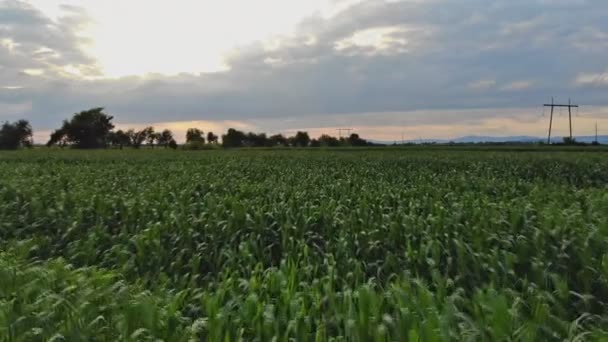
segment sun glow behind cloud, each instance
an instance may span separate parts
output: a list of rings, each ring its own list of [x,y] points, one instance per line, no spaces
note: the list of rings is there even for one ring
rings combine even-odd
[[[397,36],[403,36],[407,30],[403,27],[393,26],[395,27],[380,27],[358,31],[349,37],[335,43],[335,48],[338,50],[345,50],[356,47],[363,48],[371,48],[374,54],[377,53],[381,53],[390,50],[390,53],[401,53],[406,51],[407,40],[405,38]]]
[[[59,4],[66,4],[83,7],[94,21],[81,33],[91,38],[91,44],[84,47],[86,52],[97,60],[105,77],[118,77],[136,75],[157,74],[172,75],[183,73],[220,72],[228,69],[225,59],[229,51],[257,42],[266,42],[278,35],[290,35],[300,21],[310,15],[330,16],[354,1],[316,0],[265,0],[249,1],[227,0],[218,1],[208,0],[175,0],[170,2],[142,0],[115,1],[71,0],[33,0],[29,1],[50,16],[58,17],[62,15]]]

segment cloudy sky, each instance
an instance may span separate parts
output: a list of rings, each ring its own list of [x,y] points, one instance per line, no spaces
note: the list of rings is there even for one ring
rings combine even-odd
[[[365,137],[386,140],[455,137],[465,135],[545,135],[548,118],[541,105],[552,97],[567,102],[569,97],[584,107],[574,113],[574,130],[577,135],[593,135],[596,121],[608,133],[608,0],[171,0],[0,0],[0,121],[26,118],[32,122],[38,140],[45,140],[51,130],[76,111],[98,106],[106,107],[120,128],[139,127],[151,124],[158,128],[170,128],[181,134],[186,128],[195,126],[218,133],[229,127],[263,132],[288,134],[303,128],[314,135],[324,133],[337,134],[336,127],[352,127]],[[557,111],[556,134],[566,134],[567,114]]]

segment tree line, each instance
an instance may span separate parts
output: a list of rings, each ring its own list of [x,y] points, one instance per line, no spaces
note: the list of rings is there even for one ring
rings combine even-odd
[[[156,146],[176,149],[178,145],[174,137],[173,132],[167,129],[157,133],[151,125],[141,130],[114,130],[113,117],[104,113],[104,108],[99,107],[77,113],[69,120],[64,120],[61,127],[53,131],[46,145],[63,147],[68,146],[75,148],[88,149],[113,147],[120,148],[126,147],[139,148],[144,145],[152,147]],[[182,146],[186,149],[205,149],[213,146],[232,147],[310,147],[365,146],[371,144],[354,133],[345,138],[338,138],[323,134],[317,139],[312,139],[307,132],[299,131],[293,136],[289,137],[279,134],[268,136],[264,133],[245,132],[232,128],[221,136],[221,144],[218,136],[211,132],[205,133],[197,128],[189,128],[186,133],[186,143]],[[0,131],[0,149],[13,149],[32,146],[32,127],[26,120],[21,120],[14,123],[5,123]]]

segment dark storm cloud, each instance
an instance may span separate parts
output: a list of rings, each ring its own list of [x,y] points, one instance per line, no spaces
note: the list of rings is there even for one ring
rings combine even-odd
[[[40,127],[52,127],[72,112],[92,106],[104,105],[123,122],[149,122],[191,120],[236,120],[302,118],[309,116],[311,120],[351,114],[451,109],[518,108],[537,105],[551,96],[572,97],[586,104],[605,105],[608,82],[605,75],[608,69],[608,2],[601,0],[576,1],[520,0],[407,1],[393,2],[372,0],[360,2],[331,18],[311,17],[299,24],[295,37],[278,38],[278,48],[269,49],[260,43],[235,51],[228,59],[231,71],[220,73],[193,75],[133,77],[109,80],[82,80],[62,74],[58,69],[67,65],[76,65],[84,74],[95,75],[98,71],[95,60],[82,53],[80,47],[84,42],[75,32],[90,19],[79,8],[69,8],[68,14],[57,21],[50,20],[34,8],[17,1],[0,2],[0,40],[8,37],[18,45],[11,50],[0,45],[0,73],[6,86],[24,86],[24,89],[0,89],[0,103],[26,104],[23,114]],[[387,27],[394,29],[386,32],[384,48],[347,43],[356,32]],[[25,68],[46,70],[42,76],[25,76],[22,72]],[[465,111],[457,111],[463,122],[470,120]],[[441,123],[441,115],[432,115],[436,123]],[[337,49],[345,41],[346,47]]]

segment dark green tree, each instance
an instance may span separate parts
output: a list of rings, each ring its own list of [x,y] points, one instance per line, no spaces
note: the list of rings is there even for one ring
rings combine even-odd
[[[205,143],[204,132],[197,128],[191,128],[187,130],[186,135],[186,143]]]
[[[217,144],[218,140],[218,136],[214,134],[214,133],[210,131],[207,135],[207,140],[208,142],[213,144]]]
[[[115,132],[110,132],[108,139],[110,144],[113,146],[117,146],[121,149],[125,146],[129,146],[131,143],[130,139],[128,134],[122,130],[119,130]]]
[[[154,147],[156,143],[157,144],[160,144],[161,134],[160,132],[152,132],[147,138],[147,142],[149,146]]]
[[[143,138],[147,145],[152,146],[153,146],[155,139],[155,131],[153,127],[152,126],[148,126],[141,130],[139,133]]]
[[[352,133],[348,138],[347,140],[349,145],[354,146],[367,146],[367,142],[365,139],[361,139],[358,134],[354,133]]]
[[[292,141],[293,146],[298,147],[306,147],[308,146],[310,142],[310,138],[307,132],[300,131],[299,130],[293,138]]]
[[[226,134],[222,135],[222,146],[225,147],[243,147],[246,136],[243,132],[232,128],[229,128]]]
[[[174,141],[173,134],[169,129],[166,129],[161,132],[159,137],[158,138],[158,144],[165,147],[165,148],[170,147],[171,142]]]
[[[147,127],[139,131],[135,131],[131,128],[127,133],[131,142],[131,146],[132,146],[137,149],[139,149],[143,143],[147,140],[148,140],[149,135],[153,134],[155,132],[154,131],[153,127]]]
[[[328,147],[335,147],[340,146],[340,142],[337,138],[324,134],[322,135],[321,135],[319,139],[318,139],[321,146]]]
[[[124,146],[129,146],[130,144],[130,140],[129,135],[125,132],[121,130],[118,130],[115,134],[117,144],[122,148]]]
[[[71,120],[64,120],[62,127],[52,133],[49,142],[46,144],[49,146],[64,142],[70,144],[77,148],[102,148],[107,145],[109,133],[115,127],[112,123],[113,117],[105,114],[102,108],[94,108],[89,110],[74,114]]]
[[[281,134],[276,134],[269,137],[269,144],[272,146],[287,146],[288,144],[288,139]]]
[[[130,145],[136,148],[139,148],[145,139],[145,136],[143,140],[142,137],[139,133],[132,129],[129,129],[126,133],[129,138],[130,142]]]
[[[265,133],[255,134],[257,133],[250,132],[248,133],[247,133],[243,142],[244,145],[250,147],[261,147],[268,146],[268,139]]]
[[[33,143],[32,140],[33,131],[31,126],[27,120],[20,120],[13,123],[5,122],[0,129],[0,149],[17,149],[21,147],[31,147]]]
[[[68,144],[67,137],[65,133],[62,129],[57,129],[51,133],[49,141],[47,142],[47,146],[58,145],[63,148],[64,147]]]

